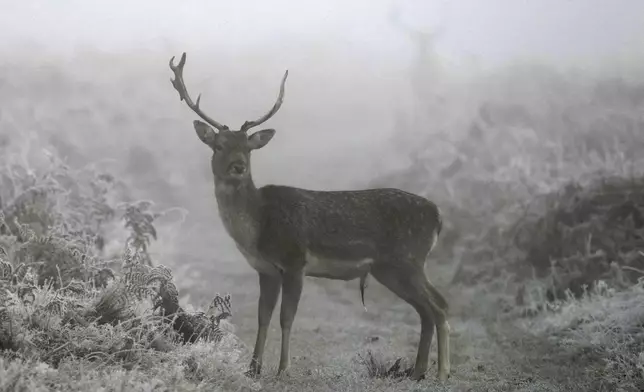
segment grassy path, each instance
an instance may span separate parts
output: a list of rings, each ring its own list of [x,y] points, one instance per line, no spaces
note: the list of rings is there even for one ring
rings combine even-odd
[[[367,298],[368,313],[364,311],[360,302],[357,282],[344,283],[309,279],[305,287],[291,341],[292,365],[289,375],[282,377],[275,377],[280,345],[279,317],[277,308],[270,327],[265,360],[265,368],[261,380],[265,391],[426,391],[554,391],[579,390],[574,380],[582,376],[575,364],[567,364],[564,356],[552,354],[558,352],[556,345],[530,335],[508,321],[500,322],[473,315],[457,315],[452,318],[452,378],[443,386],[435,381],[436,363],[435,343],[431,351],[432,364],[427,379],[421,382],[368,379],[365,366],[359,362],[359,355],[365,355],[369,349],[390,364],[399,356],[410,360],[414,357],[419,334],[418,316],[409,306],[375,283],[368,289]],[[232,321],[241,339],[251,348],[255,338],[257,289],[256,275],[245,272],[229,275],[219,290],[232,292],[236,311]]]

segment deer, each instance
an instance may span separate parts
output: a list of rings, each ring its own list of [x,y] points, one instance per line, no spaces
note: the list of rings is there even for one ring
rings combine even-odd
[[[283,75],[277,99],[271,109],[256,120],[244,122],[238,130],[234,130],[208,116],[200,107],[201,93],[194,102],[188,92],[182,75],[187,56],[185,51],[176,65],[174,56],[168,62],[175,78],[170,80],[180,99],[204,121],[194,120],[193,125],[199,140],[212,149],[211,168],[214,179],[214,191],[220,218],[226,231],[245,260],[258,273],[259,295],[257,316],[258,326],[255,344],[247,375],[256,378],[261,372],[268,329],[280,292],[282,296],[280,314],[281,350],[277,375],[285,373],[290,367],[290,337],[306,277],[313,277],[347,281],[361,279],[361,291],[368,274],[413,307],[420,316],[421,331],[415,364],[408,374],[414,381],[423,379],[428,368],[430,348],[435,328],[437,337],[438,379],[445,382],[450,375],[448,305],[447,301],[428,279],[424,269],[427,257],[436,244],[442,227],[441,214],[436,204],[423,197],[392,188],[334,191],[312,190],[280,185],[256,186],[251,173],[251,152],[266,146],[276,133],[276,129],[266,128],[249,134],[249,130],[264,123],[274,116],[282,106],[288,70]]]

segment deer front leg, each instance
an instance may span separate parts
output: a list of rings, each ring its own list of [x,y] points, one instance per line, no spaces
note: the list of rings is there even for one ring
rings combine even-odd
[[[273,311],[276,305],[280,290],[281,281],[280,277],[259,273],[260,294],[258,308],[258,328],[255,346],[248,374],[252,376],[256,376],[260,374],[261,370],[268,328],[272,317]]]
[[[284,274],[282,284],[282,298],[280,320],[282,335],[280,362],[278,370],[278,374],[283,372],[289,367],[290,359],[289,348],[290,338],[290,334],[297,310],[300,299],[303,286],[304,274],[302,270],[294,273],[288,273]]]

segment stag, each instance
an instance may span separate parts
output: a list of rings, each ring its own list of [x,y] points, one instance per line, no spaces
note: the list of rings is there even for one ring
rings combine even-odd
[[[278,374],[289,368],[289,346],[291,333],[306,276],[348,281],[360,278],[362,291],[366,276],[370,275],[412,306],[420,316],[421,332],[416,361],[410,376],[417,380],[423,378],[428,368],[429,352],[435,327],[438,341],[438,379],[447,380],[450,371],[448,305],[446,300],[427,278],[424,268],[428,254],[436,244],[442,225],[439,209],[434,203],[422,197],[396,189],[387,188],[343,191],[319,191],[276,185],[256,187],[251,174],[250,152],[265,146],[275,136],[275,129],[263,129],[249,134],[249,130],[264,123],[277,113],[282,104],[288,71],[284,73],[276,102],[268,112],[256,120],[244,122],[238,130],[233,130],[205,114],[200,107],[200,96],[194,102],[189,95],[182,76],[187,54],[183,53],[177,66],[172,56],[169,65],[175,77],[171,81],[181,100],[204,121],[195,120],[193,124],[199,139],[212,149],[211,167],[214,178],[215,194],[220,217],[226,230],[247,262],[259,275],[258,331],[248,374],[256,377],[261,371],[268,327],[281,290],[282,294],[280,317],[281,335],[281,351]]]

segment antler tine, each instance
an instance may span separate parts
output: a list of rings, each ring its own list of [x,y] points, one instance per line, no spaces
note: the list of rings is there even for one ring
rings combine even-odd
[[[282,79],[280,87],[279,94],[275,103],[271,109],[263,116],[256,120],[252,121],[245,121],[241,127],[239,131],[246,132],[250,129],[263,123],[272,117],[280,108],[283,102],[284,95],[285,89],[285,83],[288,76],[288,70],[286,70]]]
[[[229,129],[226,125],[221,124],[208,116],[199,107],[201,94],[198,95],[196,102],[193,102],[189,95],[183,79],[183,70],[186,60],[186,54],[184,51],[178,64],[174,64],[175,55],[171,58],[169,64],[170,68],[174,74],[175,78],[170,80],[174,88],[179,94],[181,101],[185,101],[189,108],[202,118],[205,121],[220,131]]]

